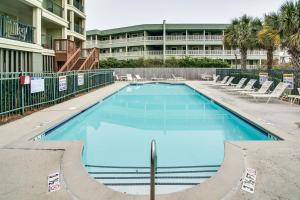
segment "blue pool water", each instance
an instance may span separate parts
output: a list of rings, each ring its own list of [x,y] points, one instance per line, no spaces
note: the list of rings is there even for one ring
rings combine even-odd
[[[156,140],[157,147],[158,163],[158,167],[173,166],[191,166],[214,165],[221,165],[224,157],[224,140],[271,140],[263,132],[192,89],[185,85],[155,84],[147,84],[143,85],[131,85],[126,87],[110,97],[58,127],[52,130],[42,139],[47,140],[82,140],[84,143],[84,149],[82,158],[84,165],[111,166],[150,166],[150,144],[152,139]],[[91,167],[87,167],[87,171],[91,172],[99,170]],[[106,169],[107,172],[113,169]]]

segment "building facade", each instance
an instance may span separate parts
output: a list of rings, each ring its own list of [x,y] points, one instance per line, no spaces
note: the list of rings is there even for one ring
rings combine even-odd
[[[100,48],[100,60],[109,58],[124,59],[137,59],[141,58],[148,59],[161,59],[165,60],[169,58],[182,58],[188,56],[201,58],[205,57],[215,59],[221,59],[233,65],[240,62],[240,54],[238,50],[234,49],[226,49],[223,43],[224,33],[225,28],[229,25],[225,24],[167,24],[165,21],[161,24],[151,24],[126,27],[100,31],[101,30],[93,30],[87,31],[87,47],[95,47]],[[266,51],[260,50],[249,50],[248,55],[248,67],[252,68],[262,64],[266,59]],[[279,54],[275,51],[275,59],[279,59]]]
[[[58,48],[59,43],[54,43],[55,40],[72,40],[77,47],[83,47],[86,38],[85,31],[85,22],[86,16],[84,10],[84,0],[0,0],[0,72],[16,72],[20,71],[33,72],[50,72],[54,70],[55,62],[55,45]]]

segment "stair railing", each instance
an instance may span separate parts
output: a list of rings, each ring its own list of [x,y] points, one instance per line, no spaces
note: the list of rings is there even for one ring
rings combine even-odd
[[[84,70],[91,69],[94,65],[95,63],[99,61],[99,50],[96,48],[92,48],[94,49],[89,49],[87,50],[91,52],[89,54],[86,58],[86,59],[79,69],[80,70]]]
[[[156,148],[156,144],[155,140],[152,140],[151,145],[151,156],[150,160],[151,158],[150,167],[150,200],[155,200],[155,178],[157,167],[157,159]]]
[[[58,72],[68,71],[72,70],[73,67],[80,57],[80,49],[78,48],[75,52],[67,61],[60,69]]]

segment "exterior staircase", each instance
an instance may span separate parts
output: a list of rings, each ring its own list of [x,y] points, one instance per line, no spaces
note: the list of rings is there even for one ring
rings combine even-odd
[[[99,62],[99,49],[95,48],[90,49],[86,49],[76,48],[76,46],[74,42],[69,40],[65,40],[59,39],[61,40],[56,40],[54,41],[55,53],[55,67],[58,72],[72,71],[89,70],[97,67]]]

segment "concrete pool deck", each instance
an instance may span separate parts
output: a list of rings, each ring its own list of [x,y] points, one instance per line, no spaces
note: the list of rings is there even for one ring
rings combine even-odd
[[[254,102],[225,93],[221,90],[212,88],[197,81],[189,81],[185,83],[223,105],[256,123],[260,126],[275,133],[285,141],[257,142],[225,142],[225,159],[219,172],[213,177],[202,184],[181,192],[158,196],[157,199],[170,199],[174,200],[185,199],[293,199],[299,199],[300,195],[300,130],[299,126],[300,118],[300,106],[283,102],[275,101],[268,104]],[[149,196],[142,196],[126,195],[113,191],[99,183],[89,176],[81,164],[82,142],[34,142],[29,140],[40,133],[83,110],[128,84],[124,82],[120,82],[99,89],[90,93],[45,109],[0,127],[0,199],[123,199],[149,199]],[[245,167],[256,168],[258,176],[254,195],[240,190],[240,181]],[[47,175],[60,170],[62,178],[62,188],[59,192],[47,193]]]

